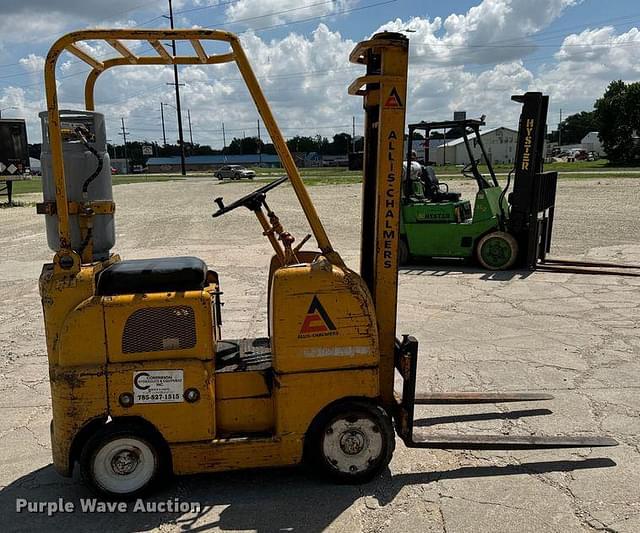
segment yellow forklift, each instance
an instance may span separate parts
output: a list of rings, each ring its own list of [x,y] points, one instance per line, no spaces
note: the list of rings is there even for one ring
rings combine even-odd
[[[55,251],[52,263],[44,265],[40,279],[50,373],[53,418],[51,432],[54,466],[62,475],[69,476],[78,461],[83,479],[97,492],[112,498],[132,498],[154,487],[164,473],[186,474],[299,464],[304,459],[337,482],[364,482],[386,467],[394,450],[396,432],[406,446],[440,448],[516,448],[609,446],[617,443],[609,438],[575,437],[431,435],[413,431],[414,404],[549,400],[546,394],[446,393],[416,395],[417,341],[412,337],[396,338],[398,234],[409,40],[397,33],[381,33],[355,47],[349,61],[366,66],[366,74],[350,85],[349,93],[363,96],[366,124],[361,274],[349,269],[333,248],[236,35],[218,30],[80,30],[61,37],[51,48],[44,67],[48,109],[44,114],[43,164],[44,200],[36,209],[46,217],[49,244]],[[227,205],[218,197],[215,218],[242,207],[252,210],[274,251],[269,271],[268,338],[228,340],[221,336],[220,280],[198,257],[124,260],[112,252],[114,211],[103,117],[94,111],[93,89],[100,74],[115,66],[221,63],[236,63],[288,174]],[[302,250],[309,235],[296,244],[265,200],[268,191],[287,181],[291,184],[317,243],[317,249]],[[61,53],[70,52],[92,67],[85,86],[85,110],[73,111],[58,109],[55,69]],[[80,44],[87,41],[108,43],[119,55],[105,60],[94,59]],[[161,42],[171,40],[191,43],[193,55],[171,55]],[[153,55],[136,55],[131,42],[148,42]],[[228,45],[227,52],[210,54],[205,46],[209,40]],[[394,392],[395,372],[402,376],[402,391]]]

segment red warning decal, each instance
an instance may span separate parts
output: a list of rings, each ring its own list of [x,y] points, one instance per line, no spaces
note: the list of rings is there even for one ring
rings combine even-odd
[[[403,106],[402,102],[397,91],[395,87],[393,87],[388,98],[387,99],[384,105],[385,108],[402,108]]]
[[[335,325],[320,302],[317,296],[314,296],[303,322],[299,335],[302,336],[315,336],[332,335],[337,334]]]

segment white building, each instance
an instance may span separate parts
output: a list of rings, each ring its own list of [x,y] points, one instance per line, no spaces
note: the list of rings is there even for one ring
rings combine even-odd
[[[412,140],[412,151],[416,152],[418,160],[423,160],[426,144],[426,140]],[[429,144],[429,148],[432,155],[435,149],[445,141],[442,139],[430,139]],[[407,148],[405,139],[403,154],[403,158],[407,159],[406,158],[406,152]]]
[[[592,151],[598,154],[603,155],[604,151],[603,147],[599,138],[599,132],[589,132],[581,141],[581,148],[588,152]]]
[[[513,163],[515,156],[518,132],[512,129],[503,127],[481,131],[481,138],[491,164],[508,163]],[[439,165],[447,164],[460,165],[465,165],[470,162],[463,138],[448,141],[440,145],[435,150],[431,150],[430,159]],[[482,155],[480,147],[473,133],[468,136],[475,160],[482,159]]]

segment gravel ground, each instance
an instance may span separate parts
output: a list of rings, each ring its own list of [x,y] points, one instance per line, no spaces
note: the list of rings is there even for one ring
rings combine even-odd
[[[58,477],[50,464],[48,374],[37,280],[42,263],[50,260],[42,222],[31,207],[0,210],[0,436],[0,531],[36,530],[129,531],[340,531],[493,532],[640,531],[640,278],[515,272],[489,274],[466,266],[414,267],[401,270],[398,333],[412,333],[420,342],[419,390],[551,391],[556,399],[532,406],[524,404],[419,408],[420,424],[435,431],[482,432],[521,434],[604,434],[620,440],[617,448],[544,451],[491,452],[408,450],[399,442],[389,471],[369,484],[357,487],[325,485],[298,468],[183,477],[150,500],[161,502],[174,498],[202,505],[200,512],[70,514],[15,513],[17,497],[40,503],[61,498],[76,504],[90,493],[77,480]],[[257,185],[192,179],[186,181],[116,186],[118,241],[116,249],[125,259],[188,254],[199,256],[219,272],[225,297],[223,333],[229,338],[266,334],[266,278],[269,249],[252,214],[241,210],[213,220],[213,197],[224,195],[229,202]],[[640,263],[640,180],[608,178],[560,181],[554,255]],[[335,247],[351,266],[358,267],[360,186],[313,186],[310,191]],[[307,232],[289,185],[270,192],[270,205],[298,240]],[[472,184],[455,180],[451,187],[472,194]],[[20,199],[36,202],[36,195]]]

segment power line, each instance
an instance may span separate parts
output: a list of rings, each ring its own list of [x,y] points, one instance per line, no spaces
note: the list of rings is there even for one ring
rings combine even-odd
[[[214,4],[207,5],[193,8],[186,9],[179,11],[175,11],[175,15],[194,12],[221,7],[237,3],[243,0],[228,0],[230,1],[221,2]]]
[[[591,43],[569,44],[564,43],[559,46],[555,44],[540,44],[533,42],[530,44],[511,44],[506,46],[501,44],[489,44],[483,45],[479,44],[467,45],[455,45],[447,43],[413,43],[413,46],[420,47],[427,47],[440,46],[453,49],[468,49],[472,50],[488,48],[498,48],[502,49],[507,48],[552,48],[575,47],[605,47],[612,48],[620,46],[631,46],[640,44],[640,41],[617,42],[611,41],[608,43]]]
[[[249,29],[235,33],[241,34],[252,31],[257,32],[300,23],[307,22],[313,20],[325,18],[329,16],[341,15],[356,11],[367,9],[396,2],[398,0],[387,0],[376,3],[345,10],[337,11],[327,15],[323,15],[295,21],[288,22],[257,29]],[[243,21],[269,17],[302,8],[293,8],[291,9],[272,12],[249,19],[243,19],[236,21],[227,21],[229,26]],[[42,85],[42,81],[37,83],[17,86],[14,86],[18,88],[26,88],[38,85]],[[310,7],[321,4],[332,3],[334,0],[330,0],[310,5],[304,7]],[[82,63],[81,60],[74,59],[69,62],[72,64]],[[84,69],[82,72],[73,73],[72,75],[79,75],[89,71]],[[142,52],[149,51],[153,48],[147,46],[147,50],[143,49]],[[156,20],[163,17],[162,15],[150,20]],[[108,56],[103,56],[98,59],[103,59]],[[222,28],[225,27],[223,22]],[[67,77],[71,77],[70,73]],[[26,75],[27,73],[19,75]]]

